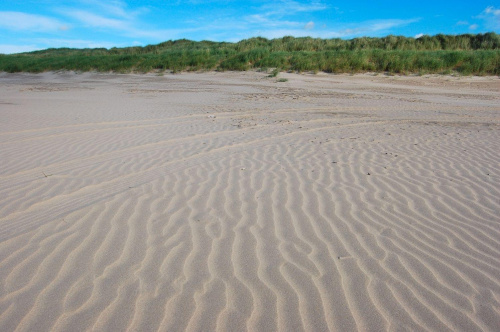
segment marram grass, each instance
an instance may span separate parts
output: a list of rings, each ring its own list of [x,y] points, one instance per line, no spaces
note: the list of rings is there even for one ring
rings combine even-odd
[[[339,73],[382,72],[410,74],[435,73],[439,74],[458,73],[464,75],[500,75],[500,36],[495,33],[473,35],[469,34],[456,36],[446,35],[424,36],[417,39],[398,36],[389,36],[381,38],[357,38],[352,40],[303,38],[286,37],[270,40],[261,37],[244,40],[237,43],[179,40],[141,47],[102,49],[72,49],[64,48],[9,55],[0,55],[0,71],[11,72],[39,72],[64,70],[114,72],[123,73],[130,72],[230,70],[240,71],[263,68],[275,68],[281,70],[301,72],[305,71]]]

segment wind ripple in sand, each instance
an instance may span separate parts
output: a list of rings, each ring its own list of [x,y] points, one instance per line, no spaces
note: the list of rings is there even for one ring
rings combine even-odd
[[[227,74],[187,74],[170,78],[123,76],[117,87],[116,77],[68,76],[72,83],[67,89],[33,91],[9,87],[0,97],[11,102],[4,107],[36,108],[57,123],[45,126],[27,121],[23,128],[14,112],[8,116],[14,130],[2,129],[0,193],[0,331],[158,330],[278,330],[282,331],[369,330],[496,330],[500,323],[500,235],[498,217],[500,210],[500,136],[497,107],[478,109],[470,106],[483,93],[476,90],[461,108],[438,90],[418,102],[402,89],[392,92],[383,77],[375,83],[359,77],[319,77],[306,80],[301,76],[290,76],[288,92],[256,74]],[[81,100],[99,101],[94,111],[78,106],[67,108],[66,99]],[[384,89],[385,99],[372,99],[377,84]],[[93,118],[103,121],[79,124],[73,118]],[[427,93],[416,78],[412,89]],[[99,88],[78,90],[80,84]],[[458,92],[472,88],[458,84]],[[158,93],[169,83],[169,93]],[[247,100],[235,106],[234,100]],[[130,93],[131,83],[137,93]]]

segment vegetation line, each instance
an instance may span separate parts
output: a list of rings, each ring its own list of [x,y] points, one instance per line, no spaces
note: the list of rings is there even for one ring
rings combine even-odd
[[[446,74],[457,73],[463,75],[500,75],[500,35],[493,32],[484,34],[446,35],[424,36],[415,39],[401,36],[389,36],[381,38],[357,38],[349,40],[284,37],[270,40],[260,37],[243,40],[237,43],[179,40],[141,47],[84,49],[61,48],[9,55],[0,55],[0,71],[9,72],[37,72],[64,70],[114,72],[145,72],[219,70],[234,70],[238,71],[274,68],[272,75],[276,76],[280,70],[301,72],[305,71],[337,73],[384,72],[403,74]]]

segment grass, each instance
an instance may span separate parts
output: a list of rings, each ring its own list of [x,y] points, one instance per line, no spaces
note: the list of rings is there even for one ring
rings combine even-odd
[[[387,72],[392,74],[455,73],[463,75],[500,75],[500,36],[495,33],[475,34],[453,36],[449,35],[424,36],[417,39],[398,36],[389,36],[381,38],[358,38],[349,40],[284,37],[270,40],[260,37],[243,40],[237,43],[214,42],[206,41],[196,42],[184,39],[140,47],[117,48],[105,49],[53,49],[10,55],[0,55],[0,71],[11,72],[37,72],[64,70],[114,72],[122,73],[131,72],[177,72],[181,71],[232,70],[242,71],[251,69],[274,68],[270,76],[275,78],[280,71],[346,73],[371,72]]]
[[[280,68],[275,68],[268,77],[277,77],[277,76],[279,73],[280,72]]]

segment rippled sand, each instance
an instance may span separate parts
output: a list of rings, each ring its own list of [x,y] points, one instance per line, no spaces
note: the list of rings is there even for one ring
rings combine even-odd
[[[11,75],[0,73],[0,331],[212,331],[336,331],[371,330],[498,331],[500,324],[500,86],[499,78],[411,77],[279,74],[289,82],[280,82],[261,73],[195,73],[163,76],[56,73]]]

